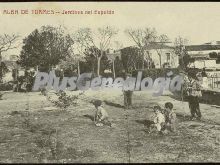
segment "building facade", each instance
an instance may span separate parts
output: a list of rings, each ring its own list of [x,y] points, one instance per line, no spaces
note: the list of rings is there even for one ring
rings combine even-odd
[[[154,62],[155,68],[177,68],[179,64],[179,59],[178,55],[176,55],[174,51],[174,47],[162,44],[149,44],[149,45],[145,47],[145,56],[149,55],[149,56],[152,60]]]
[[[190,67],[200,68],[216,69],[220,69],[220,62],[219,64],[217,58],[212,58],[210,57],[210,53],[213,53],[220,54],[220,45],[219,41],[212,43],[208,43],[201,45],[189,45],[185,47],[186,50],[190,56],[190,57],[194,59],[194,61],[195,62],[191,63]]]

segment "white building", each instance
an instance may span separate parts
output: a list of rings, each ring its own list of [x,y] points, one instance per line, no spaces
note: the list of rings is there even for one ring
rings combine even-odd
[[[149,55],[153,62],[154,62],[155,68],[177,68],[179,64],[179,57],[174,52],[174,47],[162,44],[152,43],[154,44],[149,44],[149,45],[145,47],[146,55],[149,54]]]
[[[174,47],[163,44],[157,43],[153,43],[144,47],[144,50],[145,62],[153,63],[156,69],[157,68],[177,68],[179,64],[179,59],[178,55],[175,54]],[[131,48],[137,48],[138,50],[137,46],[131,46]],[[138,54],[134,54],[135,57]]]
[[[216,54],[220,53],[220,42],[218,41],[216,42],[208,43],[201,45],[189,45],[185,47],[186,50],[191,57],[195,59],[195,62],[190,65],[190,67],[200,68],[204,68],[215,69],[220,69],[220,63],[217,63],[216,58],[210,58],[209,54],[213,52],[218,53]]]

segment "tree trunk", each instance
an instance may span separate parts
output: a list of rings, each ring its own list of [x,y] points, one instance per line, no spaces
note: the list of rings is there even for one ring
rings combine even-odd
[[[0,53],[0,84],[2,81],[3,74],[2,65],[1,67],[2,63],[2,59],[1,50]]]
[[[101,57],[98,57],[97,62],[97,74],[99,77],[100,73],[100,65]],[[102,54],[102,53],[101,52],[101,54]]]
[[[145,69],[144,64],[145,60],[144,57],[144,53],[142,53],[142,59],[143,57],[142,66],[143,71]]]
[[[1,50],[0,53],[0,64],[2,60]]]
[[[113,62],[113,74],[114,80],[116,76],[115,75],[115,68],[114,59]]]
[[[78,76],[80,76],[80,64],[78,60],[77,66]]]
[[[49,63],[48,68],[48,74],[51,70],[51,67]]]
[[[158,54],[159,56],[160,67],[161,69],[161,64],[162,66],[161,62],[162,64],[161,55],[160,53]]]
[[[144,66],[145,61],[144,56],[144,51],[141,47],[141,53],[140,51],[142,58],[142,69],[144,70],[145,67]]]

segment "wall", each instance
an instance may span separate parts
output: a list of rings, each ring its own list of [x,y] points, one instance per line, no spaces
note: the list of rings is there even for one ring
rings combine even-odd
[[[162,52],[161,59],[161,67],[163,67],[163,64],[169,61],[167,61],[167,57],[166,53],[170,53],[170,64],[171,68],[177,68],[179,64],[179,59],[177,55],[173,53],[173,50],[171,49],[164,49],[160,52]],[[149,53],[150,51],[150,55],[152,59],[154,62],[156,68],[160,68],[160,58],[156,50],[150,50]]]
[[[206,67],[207,68],[213,68],[220,69],[220,64],[216,64],[216,60],[196,60],[192,65],[191,63],[191,67],[200,68]]]
[[[202,55],[203,54],[207,55],[212,52],[218,52],[216,53],[220,52],[220,50],[203,50],[201,51],[188,51],[189,55],[192,54],[201,54]]]

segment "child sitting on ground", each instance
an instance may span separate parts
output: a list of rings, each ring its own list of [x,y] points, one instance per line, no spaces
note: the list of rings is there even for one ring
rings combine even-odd
[[[163,114],[161,112],[161,107],[159,106],[154,106],[154,109],[153,107],[155,115],[154,120],[154,125],[153,123],[150,127],[149,133],[151,133],[156,127],[156,129],[159,133],[163,133],[161,131],[165,124],[165,118]]]
[[[100,126],[107,125],[111,127],[111,124],[109,120],[108,119],[108,114],[106,110],[104,108],[103,104],[101,100],[96,100],[94,103],[96,110],[94,118],[94,122],[96,126]]]
[[[173,109],[173,104],[170,102],[166,102],[165,105],[165,109],[164,113],[165,117],[165,121],[166,129],[172,132],[175,132],[176,130],[176,114]]]

